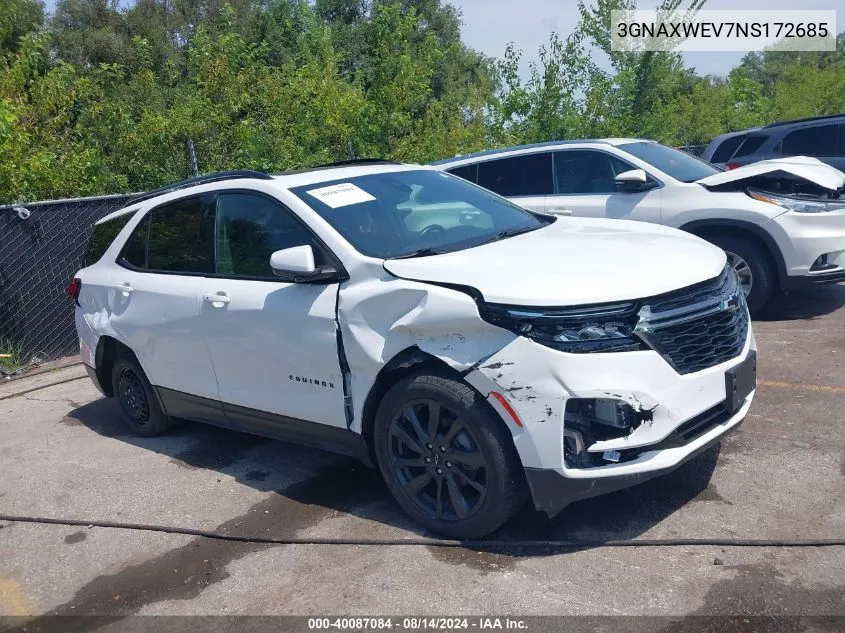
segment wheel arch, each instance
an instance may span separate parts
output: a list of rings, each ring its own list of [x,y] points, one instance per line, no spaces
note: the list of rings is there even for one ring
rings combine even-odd
[[[697,220],[688,223],[678,228],[704,239],[708,236],[716,234],[731,235],[744,238],[757,244],[768,254],[775,266],[778,277],[778,282],[786,277],[787,272],[785,260],[775,240],[766,230],[755,224],[741,220],[719,219],[711,220]]]
[[[411,346],[399,352],[381,368],[366,397],[362,411],[362,434],[366,442],[371,459],[376,463],[373,440],[373,431],[377,409],[383,397],[391,387],[406,376],[428,367],[438,372],[447,372],[453,374],[456,378],[461,379],[461,375],[442,360],[431,354],[425,352],[416,346]]]
[[[104,394],[108,397],[114,396],[112,381],[112,369],[115,361],[119,353],[129,354],[137,363],[137,358],[130,348],[112,336],[106,335],[99,336],[95,353],[95,369],[97,377]]]

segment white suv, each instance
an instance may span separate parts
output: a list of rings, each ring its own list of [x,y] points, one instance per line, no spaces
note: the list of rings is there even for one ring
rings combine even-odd
[[[562,141],[494,150],[438,161],[435,166],[485,187],[535,211],[563,215],[637,220],[662,224],[689,231],[724,249],[734,270],[739,274],[752,314],[763,307],[776,289],[789,290],[815,284],[845,281],[845,195],[845,174],[813,158],[799,157],[763,161],[725,172],[684,152],[640,139],[606,139],[578,141]]]
[[[254,172],[232,172],[196,179],[150,194],[98,222],[83,268],[71,283],[82,357],[93,380],[106,395],[116,396],[131,428],[145,436],[164,432],[175,418],[186,418],[337,451],[378,466],[397,502],[424,527],[455,537],[481,537],[502,525],[531,493],[536,506],[552,515],[573,501],[628,486],[669,471],[711,445],[745,418],[754,394],[756,348],[743,295],[723,252],[693,235],[657,225],[533,214],[486,190],[432,168],[371,160],[272,176]]]

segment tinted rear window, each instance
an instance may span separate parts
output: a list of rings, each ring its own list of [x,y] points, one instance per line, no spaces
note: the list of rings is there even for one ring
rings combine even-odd
[[[134,215],[131,211],[106,222],[95,225],[91,239],[84,255],[83,266],[87,267],[99,261],[105,252],[120,232]]]
[[[746,135],[738,135],[727,139],[718,146],[711,157],[710,161],[716,163],[725,162],[731,158],[739,146],[746,137]]]
[[[745,139],[736,151],[731,158],[736,158],[748,156],[753,154],[759,150],[767,139],[767,136],[747,136]]]

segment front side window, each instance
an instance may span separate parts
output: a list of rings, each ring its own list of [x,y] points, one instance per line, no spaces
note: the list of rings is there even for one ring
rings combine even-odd
[[[653,166],[676,180],[690,183],[723,171],[710,164],[685,152],[664,146],[654,142],[639,141],[617,145],[618,149],[627,153]]]
[[[529,154],[487,161],[479,163],[478,168],[477,184],[498,194],[507,197],[549,195],[554,192],[554,186],[552,170],[552,159],[550,151],[541,153]]]
[[[556,152],[554,156],[555,173],[557,184],[557,194],[611,194],[616,192],[615,175],[637,168],[632,165],[607,153],[593,150],[566,150]]]
[[[213,209],[209,209],[201,197],[193,197],[162,205],[151,212],[147,256],[147,267],[152,271],[184,273],[211,273],[213,269],[214,252],[213,235]]]
[[[781,153],[792,155],[825,156],[833,156],[837,155],[838,138],[836,125],[825,125],[798,129],[787,134],[782,141]]]
[[[428,255],[468,248],[546,226],[551,220],[533,214],[486,190],[446,173],[432,170],[408,170],[367,175],[291,188],[292,193],[313,209],[362,254],[383,259],[416,255]]]
[[[216,273],[226,276],[275,279],[269,264],[272,253],[276,251],[302,245],[313,245],[311,233],[282,205],[262,195],[238,192],[219,194],[217,202],[216,225]],[[320,249],[315,248],[315,255],[319,255]]]

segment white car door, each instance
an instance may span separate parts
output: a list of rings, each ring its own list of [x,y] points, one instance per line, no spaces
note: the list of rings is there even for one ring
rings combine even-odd
[[[547,197],[546,208],[547,212],[554,214],[604,218],[637,220],[659,223],[661,219],[661,185],[649,175],[650,189],[643,191],[617,191],[615,177],[620,173],[639,168],[607,152],[591,149],[565,149],[554,152],[555,194]]]
[[[179,394],[187,394],[217,401],[217,384],[200,325],[200,295],[204,282],[203,275],[209,273],[213,262],[212,219],[206,215],[202,196],[193,196],[159,206],[147,214],[130,235],[111,272],[108,307],[110,324],[114,331],[134,352],[152,384]]]
[[[345,428],[343,379],[339,361],[336,319],[337,283],[303,284],[285,282],[274,276],[269,265],[271,254],[278,250],[307,244],[315,246],[315,257],[326,256],[308,229],[281,203],[267,195],[254,192],[219,192],[217,197],[215,243],[215,273],[205,280],[201,308],[201,321],[219,386],[219,394],[229,419],[241,427],[286,424],[284,419],[266,419],[265,413]]]

